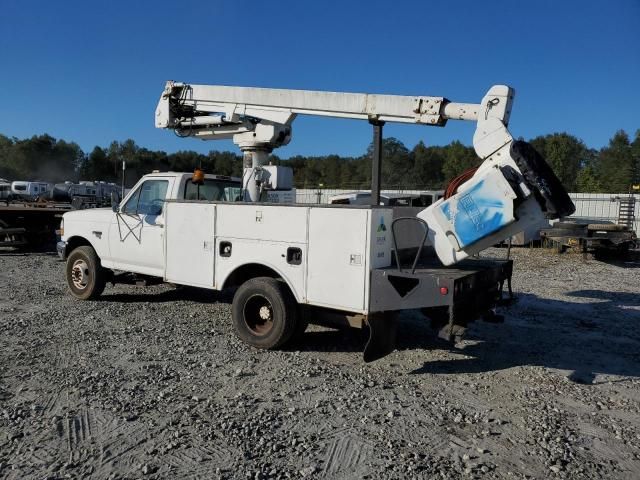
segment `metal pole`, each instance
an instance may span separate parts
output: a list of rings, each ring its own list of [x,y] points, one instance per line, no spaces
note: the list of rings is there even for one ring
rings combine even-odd
[[[382,128],[385,122],[377,120],[371,120],[369,121],[373,126],[373,148],[372,165],[371,188],[371,205],[379,205],[380,201],[381,175],[382,151]]]
[[[122,193],[121,198],[124,198],[125,194],[125,176],[126,166],[126,162],[124,159],[122,162]]]

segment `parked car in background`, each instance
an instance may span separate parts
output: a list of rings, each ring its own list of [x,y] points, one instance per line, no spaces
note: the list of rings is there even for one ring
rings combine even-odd
[[[380,198],[380,205],[391,206],[415,206],[426,207],[443,197],[444,193],[442,190],[437,190],[433,191],[426,191],[418,193],[381,193]],[[369,205],[371,201],[371,193],[367,191],[363,192],[352,192],[334,195],[329,198],[329,204],[341,204],[364,205]]]
[[[11,184],[11,191],[14,197],[20,198],[26,200],[35,200],[39,197],[42,197],[48,194],[53,188],[53,184],[51,183],[35,181],[13,181]]]

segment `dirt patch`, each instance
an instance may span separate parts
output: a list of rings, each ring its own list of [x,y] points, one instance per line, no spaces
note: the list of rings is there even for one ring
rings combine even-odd
[[[372,478],[640,478],[640,270],[637,264],[610,264],[538,250],[513,251],[516,260],[514,286],[520,301],[505,312],[505,325],[474,323],[466,340],[453,348],[438,341],[420,316],[410,312],[401,319],[397,352],[371,365],[362,364],[361,353],[365,339],[357,332],[334,331],[312,326],[296,351],[262,352],[240,343],[231,332],[229,295],[168,287],[108,287],[99,302],[76,302],[66,293],[62,264],[54,255],[0,255],[0,477],[9,479],[40,478]]]

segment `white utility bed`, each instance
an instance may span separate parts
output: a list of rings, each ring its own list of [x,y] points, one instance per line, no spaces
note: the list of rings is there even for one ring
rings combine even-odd
[[[389,207],[284,205],[253,203],[246,204],[179,201],[170,201],[166,203],[165,262],[165,281],[208,288],[223,289],[229,276],[240,267],[254,263],[264,265],[276,272],[287,282],[298,302],[365,314],[369,312],[370,270],[390,266],[392,249],[391,226],[393,211]]]

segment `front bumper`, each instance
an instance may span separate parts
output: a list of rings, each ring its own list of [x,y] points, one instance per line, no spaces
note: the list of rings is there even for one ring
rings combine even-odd
[[[66,253],[67,243],[64,241],[58,241],[56,245],[56,249],[57,253],[61,260],[65,260],[66,258]]]

